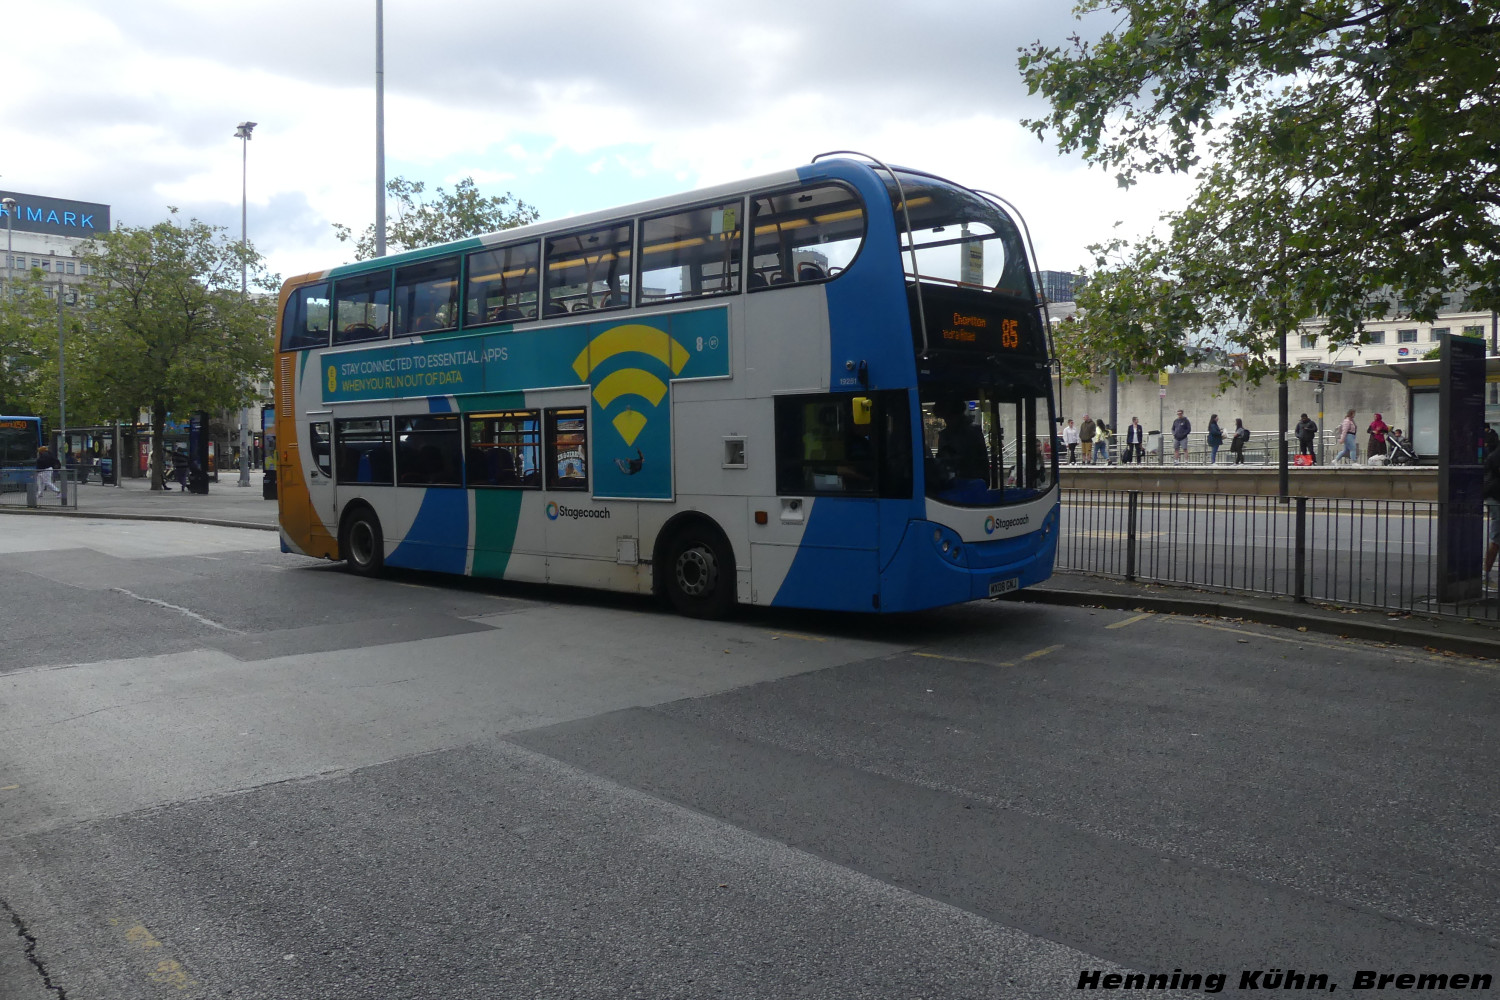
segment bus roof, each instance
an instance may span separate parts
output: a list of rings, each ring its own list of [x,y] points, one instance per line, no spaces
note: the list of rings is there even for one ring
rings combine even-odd
[[[353,263],[291,277],[283,284],[286,288],[357,273],[380,267],[397,266],[493,245],[508,244],[555,233],[572,231],[616,220],[624,216],[639,216],[746,194],[752,191],[796,184],[810,171],[826,171],[835,166],[843,170],[854,169],[874,175],[875,169],[867,162],[846,157],[830,157],[817,163],[720,184],[644,201],[531,224]],[[931,174],[892,164],[893,170],[944,180]]]

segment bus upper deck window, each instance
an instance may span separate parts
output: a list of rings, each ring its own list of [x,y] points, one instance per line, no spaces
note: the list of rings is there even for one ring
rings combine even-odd
[[[390,334],[389,321],[391,289],[391,274],[387,268],[372,274],[338,278],[335,288],[335,311],[336,320],[333,332],[333,344],[341,344],[388,338]]]
[[[454,256],[403,267],[396,271],[395,306],[397,335],[419,334],[458,327],[459,279],[460,259]]]
[[[297,289],[290,294],[283,315],[280,349],[284,351],[299,350],[316,347],[327,347],[329,343],[329,285],[325,282]]]
[[[641,271],[639,304],[699,297],[737,292],[740,286],[743,203],[736,200],[642,220]]]
[[[839,184],[826,184],[753,197],[751,201],[751,225],[753,233],[752,269],[747,283],[752,291],[787,285],[812,283],[832,279],[853,262],[863,243],[866,223],[864,205],[853,191]]]
[[[546,239],[544,269],[546,277],[544,316],[601,309],[620,308],[628,305],[633,223],[627,222]]]
[[[538,246],[535,242],[473,253],[468,256],[467,289],[465,300],[465,324],[472,325],[493,322],[510,322],[536,319],[539,287]]]

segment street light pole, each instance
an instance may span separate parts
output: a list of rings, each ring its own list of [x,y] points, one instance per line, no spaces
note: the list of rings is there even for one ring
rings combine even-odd
[[[375,236],[375,256],[382,257],[386,254],[386,206],[383,117],[383,0],[375,0],[376,16],[376,209]]]
[[[3,205],[5,212],[7,239],[6,277],[4,286],[7,298],[9,297],[9,282],[13,272],[12,230],[11,222],[17,202],[14,198],[6,197],[0,200],[0,205]]]
[[[248,141],[257,122],[244,121],[239,124],[235,136],[242,139],[242,300],[248,296],[247,262],[247,159]],[[243,487],[250,487],[249,466],[249,406],[242,406],[240,415],[239,452],[239,479],[237,485]]]
[[[64,357],[64,301],[65,287],[63,279],[59,276],[57,282],[57,296],[59,383],[59,399],[60,421],[59,444],[64,460],[61,501],[66,505],[67,499],[67,478],[66,457],[69,453],[67,438]]]

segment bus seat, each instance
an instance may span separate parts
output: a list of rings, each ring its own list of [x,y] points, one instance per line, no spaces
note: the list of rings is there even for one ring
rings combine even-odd
[[[581,301],[574,304],[571,311],[575,313],[590,311],[594,308],[592,305],[586,301]]]
[[[569,312],[566,305],[562,303],[554,301],[550,301],[546,303],[545,312],[545,316],[552,317],[550,316],[565,315]]]
[[[754,289],[768,287],[768,282],[764,274],[758,271],[751,271],[749,278],[749,288]]]
[[[372,466],[370,454],[368,451],[361,454],[358,461],[355,482],[368,483],[372,481]]]
[[[823,280],[828,276],[819,265],[809,262],[805,262],[799,265],[798,272],[798,281],[804,282],[809,281],[818,281]]]
[[[780,285],[788,283],[788,279],[785,273],[777,271],[773,274],[770,280],[770,285]]]

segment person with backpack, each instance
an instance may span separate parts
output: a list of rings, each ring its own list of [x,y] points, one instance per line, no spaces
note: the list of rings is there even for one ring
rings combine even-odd
[[[1097,426],[1095,421],[1086,413],[1079,432],[1082,449],[1083,462],[1089,465],[1092,461],[1093,444]]]
[[[1233,464],[1243,464],[1245,444],[1250,440],[1250,432],[1244,426],[1241,418],[1236,418],[1236,427],[1230,445],[1234,460]]]
[[[1315,464],[1315,459],[1313,449],[1313,445],[1318,429],[1316,422],[1311,419],[1307,413],[1302,413],[1301,418],[1294,428],[1294,432],[1299,444],[1299,455],[1308,455],[1310,460],[1307,464]]]

